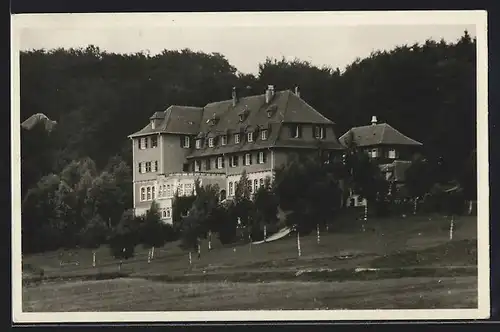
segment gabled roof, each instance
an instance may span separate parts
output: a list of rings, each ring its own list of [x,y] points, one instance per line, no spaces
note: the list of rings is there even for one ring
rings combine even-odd
[[[356,145],[361,147],[365,146],[386,145],[396,145],[419,146],[423,144],[406,136],[385,122],[380,124],[375,124],[351,128],[348,132],[341,136],[338,140],[345,146],[347,146],[351,133]]]
[[[41,113],[37,113],[32,115],[31,116],[21,123],[21,127],[28,130],[32,129],[35,125],[41,122],[45,125],[45,130],[49,132],[53,130],[53,129],[57,123],[58,122],[49,119],[45,114]]]
[[[137,132],[128,137],[135,137],[149,134],[158,133],[184,134],[189,135],[197,134],[203,112],[203,108],[198,107],[182,106],[173,105],[162,112],[155,112],[150,118],[150,120],[158,120],[159,124],[153,130],[151,122],[149,123],[143,128]]]

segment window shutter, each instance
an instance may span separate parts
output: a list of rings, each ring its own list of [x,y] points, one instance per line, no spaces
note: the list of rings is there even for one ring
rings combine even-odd
[[[324,126],[323,129],[323,138],[326,139],[327,135],[327,131],[328,127],[326,126]]]
[[[235,157],[234,155],[235,162],[235,166],[238,166],[239,161],[239,157],[237,154]]]
[[[263,163],[266,163],[267,161],[267,155],[265,151],[263,153]]]
[[[225,168],[225,157],[221,157],[222,159],[222,168]]]
[[[184,136],[180,136],[180,145],[183,149],[184,145]]]
[[[302,136],[302,126],[299,124],[297,124],[298,128],[298,133],[299,133],[298,137],[301,138]]]

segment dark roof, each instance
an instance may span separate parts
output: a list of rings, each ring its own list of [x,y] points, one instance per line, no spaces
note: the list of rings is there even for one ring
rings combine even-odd
[[[160,114],[155,113],[151,119],[160,117],[160,123],[154,131],[151,127],[151,123],[129,137],[133,137],[153,133],[166,133],[194,135],[199,138],[233,134],[265,129],[269,130],[268,139],[264,141],[257,139],[253,142],[247,142],[246,137],[241,137],[241,142],[237,144],[232,143],[232,138],[225,147],[218,144],[212,148],[206,145],[201,149],[194,150],[189,157],[193,157],[268,148],[274,147],[315,148],[310,142],[290,141],[278,141],[280,129],[284,123],[305,123],[312,124],[333,125],[334,123],[322,115],[303,100],[289,90],[275,92],[270,102],[266,103],[265,94],[251,96],[239,98],[234,107],[232,99],[210,103],[203,108],[179,106],[171,106],[164,113],[162,121]],[[330,149],[343,149],[338,141],[325,141],[323,147]],[[239,120],[243,114],[243,121]]]
[[[357,146],[391,145],[406,145],[419,146],[423,144],[406,136],[388,124],[382,123],[383,124],[378,124],[356,127],[351,128],[348,132],[341,136],[338,140],[346,147],[350,136],[353,133],[353,138]]]
[[[129,136],[129,137],[133,137],[156,133],[164,133],[179,134],[194,135],[199,132],[200,123],[203,111],[203,108],[198,107],[182,106],[172,105],[163,112],[155,112],[150,119],[155,119],[162,120],[156,128],[152,129],[151,122],[139,131]]]

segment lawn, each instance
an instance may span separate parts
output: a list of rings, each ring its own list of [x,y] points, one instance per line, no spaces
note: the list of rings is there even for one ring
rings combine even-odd
[[[453,240],[449,240],[449,219],[440,216],[426,217],[417,216],[408,218],[372,219],[364,233],[357,221],[352,221],[349,228],[327,232],[322,230],[319,245],[315,233],[301,237],[301,258],[297,254],[297,240],[295,235],[270,243],[224,247],[216,240],[211,251],[207,251],[207,244],[203,242],[201,260],[193,253],[191,266],[188,259],[188,252],[181,250],[176,242],[157,248],[153,262],[147,264],[147,250],[137,246],[135,257],[123,263],[120,278],[114,280],[93,280],[97,274],[104,279],[106,274],[118,272],[118,261],[109,255],[109,249],[105,247],[96,250],[97,266],[92,268],[92,250],[74,250],[71,259],[80,265],[60,265],[61,251],[23,257],[23,265],[32,269],[44,269],[46,281],[42,284],[29,282],[29,276],[24,278],[23,297],[24,310],[68,311],[75,310],[194,310],[234,308],[273,309],[342,308],[368,308],[372,306],[407,308],[412,305],[419,307],[475,306],[477,299],[477,217],[460,217],[455,220]],[[366,289],[368,295],[364,296],[357,290]]]

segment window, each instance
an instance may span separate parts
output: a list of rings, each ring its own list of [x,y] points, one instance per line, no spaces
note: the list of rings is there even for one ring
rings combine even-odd
[[[148,201],[151,200],[151,187],[147,187],[147,199]]]
[[[250,132],[247,134],[247,138],[248,142],[253,142],[253,132]]]
[[[155,196],[156,188],[155,186],[152,186],[152,200],[155,200]]]
[[[260,187],[263,187],[264,185],[264,180],[262,177],[259,181],[260,183]]]
[[[191,195],[192,191],[192,184],[185,184],[185,194],[187,195]]]
[[[158,145],[158,140],[157,136],[152,136],[151,139],[151,148],[156,148]]]
[[[195,145],[196,143],[196,149],[201,149],[201,145],[202,145],[201,139],[197,139]]]
[[[167,211],[165,210],[162,211],[162,216],[163,218],[167,218]]]
[[[171,208],[167,208],[166,211],[166,216],[167,218],[171,218]]]
[[[370,154],[372,158],[376,158],[378,154],[378,152],[376,148],[374,148],[370,150]]]
[[[189,148],[190,146],[190,137],[188,136],[184,136],[183,139],[183,147],[185,148]]]
[[[253,181],[249,180],[247,182],[247,186],[249,189],[251,194],[252,192],[253,194],[253,189],[252,182]]]
[[[252,160],[251,159],[251,155],[252,154],[249,153],[245,154],[245,165],[251,165]]]
[[[234,138],[235,144],[239,144],[240,142],[240,135],[238,134],[234,134]]]
[[[314,129],[314,137],[318,139],[323,139],[324,137],[324,128],[321,126],[315,126]]]
[[[194,168],[195,172],[199,172],[200,170],[200,161],[196,160],[194,162]]]
[[[256,193],[258,189],[258,180],[256,179],[254,179],[254,192]]]
[[[259,151],[258,158],[258,163],[261,164],[266,163],[266,153],[262,151],[260,153]]]
[[[300,138],[301,136],[301,128],[299,124],[294,124],[296,125],[292,125],[291,129],[292,137],[293,138]]]
[[[143,187],[141,187],[141,201],[145,201],[146,199],[146,189]]]
[[[147,169],[145,171],[146,173],[151,172],[151,162],[147,162],[144,164],[146,164],[145,168]]]
[[[239,160],[238,156],[231,156],[230,159],[230,167],[237,167],[238,165],[238,158]]]
[[[139,149],[146,149],[147,147],[147,138],[145,137],[143,137],[139,139]]]
[[[143,173],[143,164],[144,163],[140,162],[138,164],[138,171],[139,173]]]
[[[390,149],[388,152],[388,157],[391,159],[395,159],[396,157],[396,150],[394,149]]]
[[[261,139],[263,140],[267,140],[268,135],[268,131],[265,129],[266,130],[262,130],[261,133]]]
[[[229,196],[233,196],[233,183],[231,182],[229,182]]]
[[[209,147],[213,147],[214,145],[214,141],[213,137],[211,137],[208,139],[208,143]]]
[[[167,197],[171,197],[172,195],[172,191],[171,186],[169,183],[167,186]]]
[[[158,196],[159,198],[163,197],[163,186],[161,185],[159,185]]]
[[[228,136],[224,135],[222,136],[221,137],[221,145],[226,145],[227,143],[227,137]]]
[[[179,196],[184,196],[184,188],[183,184],[179,184],[178,187]]]
[[[158,161],[153,161],[152,164],[152,172],[157,172],[158,170]]]
[[[222,157],[218,157],[217,160],[217,168],[220,169],[224,168],[224,158]]]

